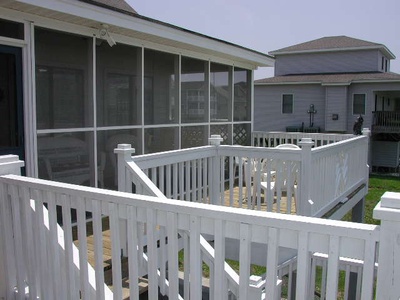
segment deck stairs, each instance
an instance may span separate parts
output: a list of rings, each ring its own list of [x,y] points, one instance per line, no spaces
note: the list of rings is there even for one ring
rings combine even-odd
[[[105,284],[109,287],[111,291],[113,290],[112,273],[112,258],[111,241],[110,237],[111,233],[109,223],[109,217],[102,218],[102,227],[103,231],[102,235],[103,245],[103,260],[104,278]],[[93,225],[93,221],[87,221],[87,244],[88,262],[91,266],[95,266],[95,256],[94,252],[95,250],[94,242]],[[122,295],[124,300],[129,299],[129,287],[130,281],[128,275],[128,259],[125,257],[121,257],[121,262],[122,280],[123,284],[122,289]],[[148,281],[145,277],[143,272],[143,277],[141,277],[138,283],[140,295],[148,291]],[[77,231],[75,226],[72,233],[75,246],[79,248],[79,240]],[[142,262],[144,265],[146,262],[146,255],[144,255]]]
[[[136,187],[137,191],[142,194],[152,196],[156,196],[162,199],[168,199],[161,191],[139,167],[135,162],[128,163],[130,172],[130,180]],[[215,256],[215,251],[212,244],[213,242],[214,236],[206,236],[200,235],[200,244],[203,262],[212,269]],[[233,296],[239,296],[239,275],[226,261],[224,264],[224,274],[227,280],[227,285]],[[229,239],[226,239],[226,258],[238,261],[239,259],[239,242],[235,241],[229,242]],[[260,247],[258,248],[256,244],[251,247],[256,250],[251,256],[251,263],[261,265],[267,260],[267,253]],[[264,295],[263,288],[266,282],[260,278],[256,278],[254,284],[251,284],[251,288],[255,291],[255,294]],[[293,260],[294,255],[292,251],[287,251],[283,250],[283,255],[279,258],[284,262],[289,260]],[[181,245],[184,242],[182,237],[186,234],[183,232],[179,240]],[[276,285],[279,286],[282,284],[282,280],[277,279]],[[183,247],[179,247],[180,251]]]

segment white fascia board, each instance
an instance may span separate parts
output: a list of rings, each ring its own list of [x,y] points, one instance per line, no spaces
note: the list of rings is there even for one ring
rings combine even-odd
[[[355,80],[351,82],[354,83],[366,83],[370,84],[377,83],[400,83],[400,79],[394,80],[385,79],[381,80]]]
[[[319,81],[314,81],[316,82],[285,82],[267,83],[254,83],[255,86],[262,86],[279,85],[320,85],[323,83]]]
[[[365,84],[384,83],[400,83],[400,79],[398,80],[353,80],[349,82],[328,83],[320,82],[284,82],[264,83],[254,83],[255,86],[263,86],[282,85],[306,85],[317,84],[323,86],[349,86],[352,84],[361,83]]]
[[[340,82],[336,83],[321,83],[322,86],[347,86],[351,85],[352,82]]]
[[[19,2],[52,10],[76,16],[106,24],[120,27],[155,36],[174,41],[179,42],[217,52],[227,56],[236,57],[240,60],[246,60],[256,68],[259,66],[272,67],[274,63],[274,59],[257,52],[210,38],[185,31],[181,29],[171,27],[144,19],[137,17],[127,15],[104,8],[78,1],[66,0],[17,0]]]
[[[316,53],[337,52],[351,51],[368,50],[380,50],[384,52],[389,59],[394,59],[396,58],[394,54],[385,46],[383,45],[377,45],[375,46],[353,47],[345,48],[341,48],[319,49],[308,50],[288,51],[275,51],[269,52],[269,54],[275,56],[284,55],[299,54]]]
[[[67,23],[63,21],[52,19],[47,18],[43,16],[30,14],[25,12],[17,11],[8,8],[0,7],[0,17],[3,18],[7,17],[7,19],[14,21],[21,22],[21,20],[35,23],[34,25],[50,29],[83,35],[90,36],[94,35],[99,31],[96,29],[70,23]]]
[[[203,52],[197,52],[167,45],[160,44],[156,42],[131,37],[124,35],[113,33],[113,36],[117,43],[120,43],[133,46],[140,47],[166,52],[173,54],[186,56],[194,58],[213,62],[246,69],[251,69],[255,68],[254,64],[244,61],[235,60],[231,57],[224,57]],[[53,19],[45,18],[44,16],[34,15],[23,12],[13,10],[6,8],[0,7],[0,17],[14,21],[29,20],[27,21],[32,22],[37,26],[55,30],[83,35],[90,37],[98,35],[98,29],[87,27]],[[8,39],[0,37],[0,39],[3,43],[8,44],[5,40]],[[26,42],[18,40],[17,44],[23,44]],[[13,43],[9,46],[15,46],[17,43]]]

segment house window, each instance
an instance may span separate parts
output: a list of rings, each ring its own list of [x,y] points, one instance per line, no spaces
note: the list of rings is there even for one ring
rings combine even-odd
[[[354,94],[353,97],[353,115],[365,115],[365,105],[366,95],[364,94]]]
[[[385,72],[388,72],[388,60],[385,60]]]
[[[292,114],[293,112],[293,95],[291,94],[286,94],[282,95],[282,113],[285,114]]]
[[[385,59],[382,55],[381,64],[381,69],[384,70],[384,67]]]

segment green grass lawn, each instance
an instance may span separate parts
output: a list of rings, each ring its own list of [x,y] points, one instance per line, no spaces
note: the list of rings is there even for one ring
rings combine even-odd
[[[365,206],[365,218],[364,223],[370,224],[374,224],[378,225],[380,224],[379,220],[376,220],[372,218],[373,210],[376,205],[380,200],[381,196],[387,191],[394,192],[400,192],[400,177],[391,177],[387,176],[371,175],[369,182],[369,189],[368,193],[366,197]],[[342,219],[346,221],[351,221],[351,214],[349,213]]]

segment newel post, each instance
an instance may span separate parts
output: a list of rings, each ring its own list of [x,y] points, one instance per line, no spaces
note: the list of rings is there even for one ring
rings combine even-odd
[[[379,246],[377,281],[376,299],[394,299],[398,300],[400,297],[400,243],[400,193],[387,192],[381,197],[381,201],[378,203],[373,212],[373,217],[376,219],[381,220]]]
[[[217,150],[216,152],[217,154],[213,157],[212,161],[211,172],[211,176],[209,176],[210,183],[211,187],[211,204],[221,205],[220,204],[220,195],[220,190],[221,176],[220,172],[221,168],[221,161]],[[218,148],[223,140],[223,138],[219,135],[212,135],[209,139],[209,143],[217,148]]]
[[[128,192],[132,192],[131,187],[132,185],[126,182],[127,181],[125,169],[125,163],[126,161],[130,161],[132,160],[131,156],[135,153],[135,149],[131,147],[131,144],[118,144],[117,148],[113,150],[115,151],[114,152],[117,156],[117,162],[118,182],[118,191]]]
[[[311,198],[311,187],[313,183],[312,180],[311,152],[311,148],[314,146],[315,142],[310,138],[302,138],[298,144],[301,148],[302,152],[301,162],[300,185],[299,197],[298,202],[298,215],[311,216],[313,200]]]
[[[131,147],[131,144],[118,144],[118,145],[114,152],[117,156],[117,168],[116,172],[118,172],[118,190],[120,191],[132,193],[132,183],[127,181],[126,174],[125,162],[132,160],[131,156],[135,153],[135,149]],[[127,252],[127,221],[119,219],[120,235],[120,241],[122,249],[121,250],[121,256],[126,256]]]
[[[16,274],[16,266],[14,242],[14,235],[12,226],[13,225],[11,203],[6,192],[0,185],[0,299],[4,299],[11,298],[13,296],[13,290],[17,283]],[[17,155],[4,155],[0,157],[0,175],[14,174],[15,175],[21,175],[21,169],[24,165],[24,161],[21,161]]]
[[[368,128],[363,128],[362,130],[362,134],[367,137],[367,157],[368,171],[367,169],[368,175],[372,172],[372,167],[371,162],[372,164],[371,157],[371,142],[370,138],[371,134],[371,130]]]
[[[19,159],[18,155],[2,155],[4,156],[0,156],[0,175],[14,174],[15,175],[21,175],[21,168],[25,165],[24,161],[20,160]]]

